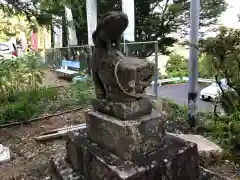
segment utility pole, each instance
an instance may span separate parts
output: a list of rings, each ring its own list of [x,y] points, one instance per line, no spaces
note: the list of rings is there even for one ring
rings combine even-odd
[[[197,111],[197,107],[196,103],[198,94],[197,90],[198,82],[198,46],[199,30],[199,26],[200,6],[200,0],[191,0],[190,13],[190,48],[188,65],[189,75],[189,81],[188,102],[188,118],[189,124],[191,128],[196,126],[199,122],[198,121]]]

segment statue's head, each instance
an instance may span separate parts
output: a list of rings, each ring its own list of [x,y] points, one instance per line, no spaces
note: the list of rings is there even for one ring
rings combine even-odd
[[[104,15],[103,16],[100,20],[98,24],[97,29],[93,34],[93,40],[95,41],[98,30],[103,32],[107,35],[109,40],[115,40],[121,38],[122,33],[124,32],[128,25],[128,18],[126,14],[122,12],[112,11],[113,12],[109,12]]]

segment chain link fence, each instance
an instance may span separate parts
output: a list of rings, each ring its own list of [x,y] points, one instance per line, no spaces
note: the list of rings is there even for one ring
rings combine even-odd
[[[88,66],[89,63],[88,62],[91,57],[92,53],[92,47],[87,45],[83,45],[85,46],[73,46],[69,48],[68,47],[58,48],[46,49],[45,52],[45,66],[53,69],[60,68],[62,64],[62,60],[64,60],[79,61],[81,64],[80,70],[81,68],[81,70],[90,68]]]

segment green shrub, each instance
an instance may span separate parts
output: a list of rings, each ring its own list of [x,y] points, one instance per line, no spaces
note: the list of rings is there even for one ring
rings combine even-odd
[[[42,83],[43,73],[41,69],[41,56],[37,53],[29,53],[29,54],[15,58],[8,59],[4,59],[4,61],[0,63],[0,101],[4,101],[8,100],[13,101],[12,98],[19,92],[38,88],[38,85]]]
[[[13,103],[9,104],[2,108],[0,118],[0,122],[2,123],[6,123],[14,121],[24,121],[30,119],[37,111],[37,109],[36,104],[28,102],[15,102],[17,103]]]
[[[7,123],[17,121],[25,121],[34,117],[35,117],[43,112],[45,107],[52,101],[55,101],[57,98],[57,90],[52,88],[39,88],[41,89],[34,90],[24,91],[16,93],[15,96],[12,96],[10,101],[4,103],[3,102],[1,107],[0,108],[0,123]]]
[[[230,116],[225,116],[216,118],[215,120],[211,119],[204,119],[203,122],[204,122],[205,134],[208,138],[210,138],[218,144],[224,149],[226,153],[225,153],[227,157],[230,157],[236,160],[240,158],[240,154],[235,154],[236,150],[240,153],[240,113],[238,112]]]
[[[167,73],[169,77],[180,77],[187,76],[188,74],[188,60],[184,57],[178,54],[173,53],[173,54],[170,55],[170,58],[167,63],[166,68],[166,73]]]
[[[77,100],[76,101],[80,104],[82,104],[89,103],[92,98],[94,98],[93,88],[93,84],[91,79],[89,79],[85,82],[79,82],[73,85],[72,88],[73,98]]]
[[[0,124],[15,122],[24,121],[47,114],[52,114],[61,111],[68,110],[80,106],[87,105],[94,96],[93,89],[93,85],[91,79],[89,79],[85,82],[79,82],[69,87],[63,88],[39,88],[41,87],[25,89],[16,91],[13,93],[8,95],[7,99],[6,99],[0,103]]]

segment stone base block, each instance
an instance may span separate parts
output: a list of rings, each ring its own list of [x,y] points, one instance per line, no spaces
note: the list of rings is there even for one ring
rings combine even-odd
[[[164,138],[165,133],[164,128],[165,116],[161,114],[154,110],[150,115],[143,116],[137,120],[123,121],[104,114],[96,111],[90,111],[86,113],[86,122],[88,137],[93,141],[100,145],[119,157],[125,160],[133,160],[151,152],[163,146],[164,144]]]
[[[61,158],[53,159],[50,161],[51,173],[51,177],[45,178],[45,180],[50,180],[48,179],[55,180],[86,180],[83,176],[79,175],[75,172],[73,170],[71,166],[66,162],[64,157],[59,157]],[[200,176],[200,180],[226,180],[227,178],[223,176],[217,176],[216,173],[212,172],[202,168],[200,168],[201,175]],[[150,180],[149,178],[148,180]]]
[[[85,179],[90,180],[164,180],[199,180],[200,176],[198,151],[196,144],[184,141],[184,140],[168,135],[165,137],[166,141],[165,146],[151,153],[133,161],[125,161],[111,153],[107,150],[96,144],[91,142],[87,138],[86,132],[80,131],[76,134],[69,135],[67,141],[67,159],[75,171],[79,172]]]
[[[115,102],[109,101],[105,99],[96,99],[92,100],[92,106],[94,110],[94,111],[98,111],[102,113],[106,114],[110,116],[118,118],[122,120],[131,120],[136,119],[144,115],[147,115],[151,113],[152,111],[152,104],[149,98],[142,98],[144,99],[129,101],[131,102]]]

